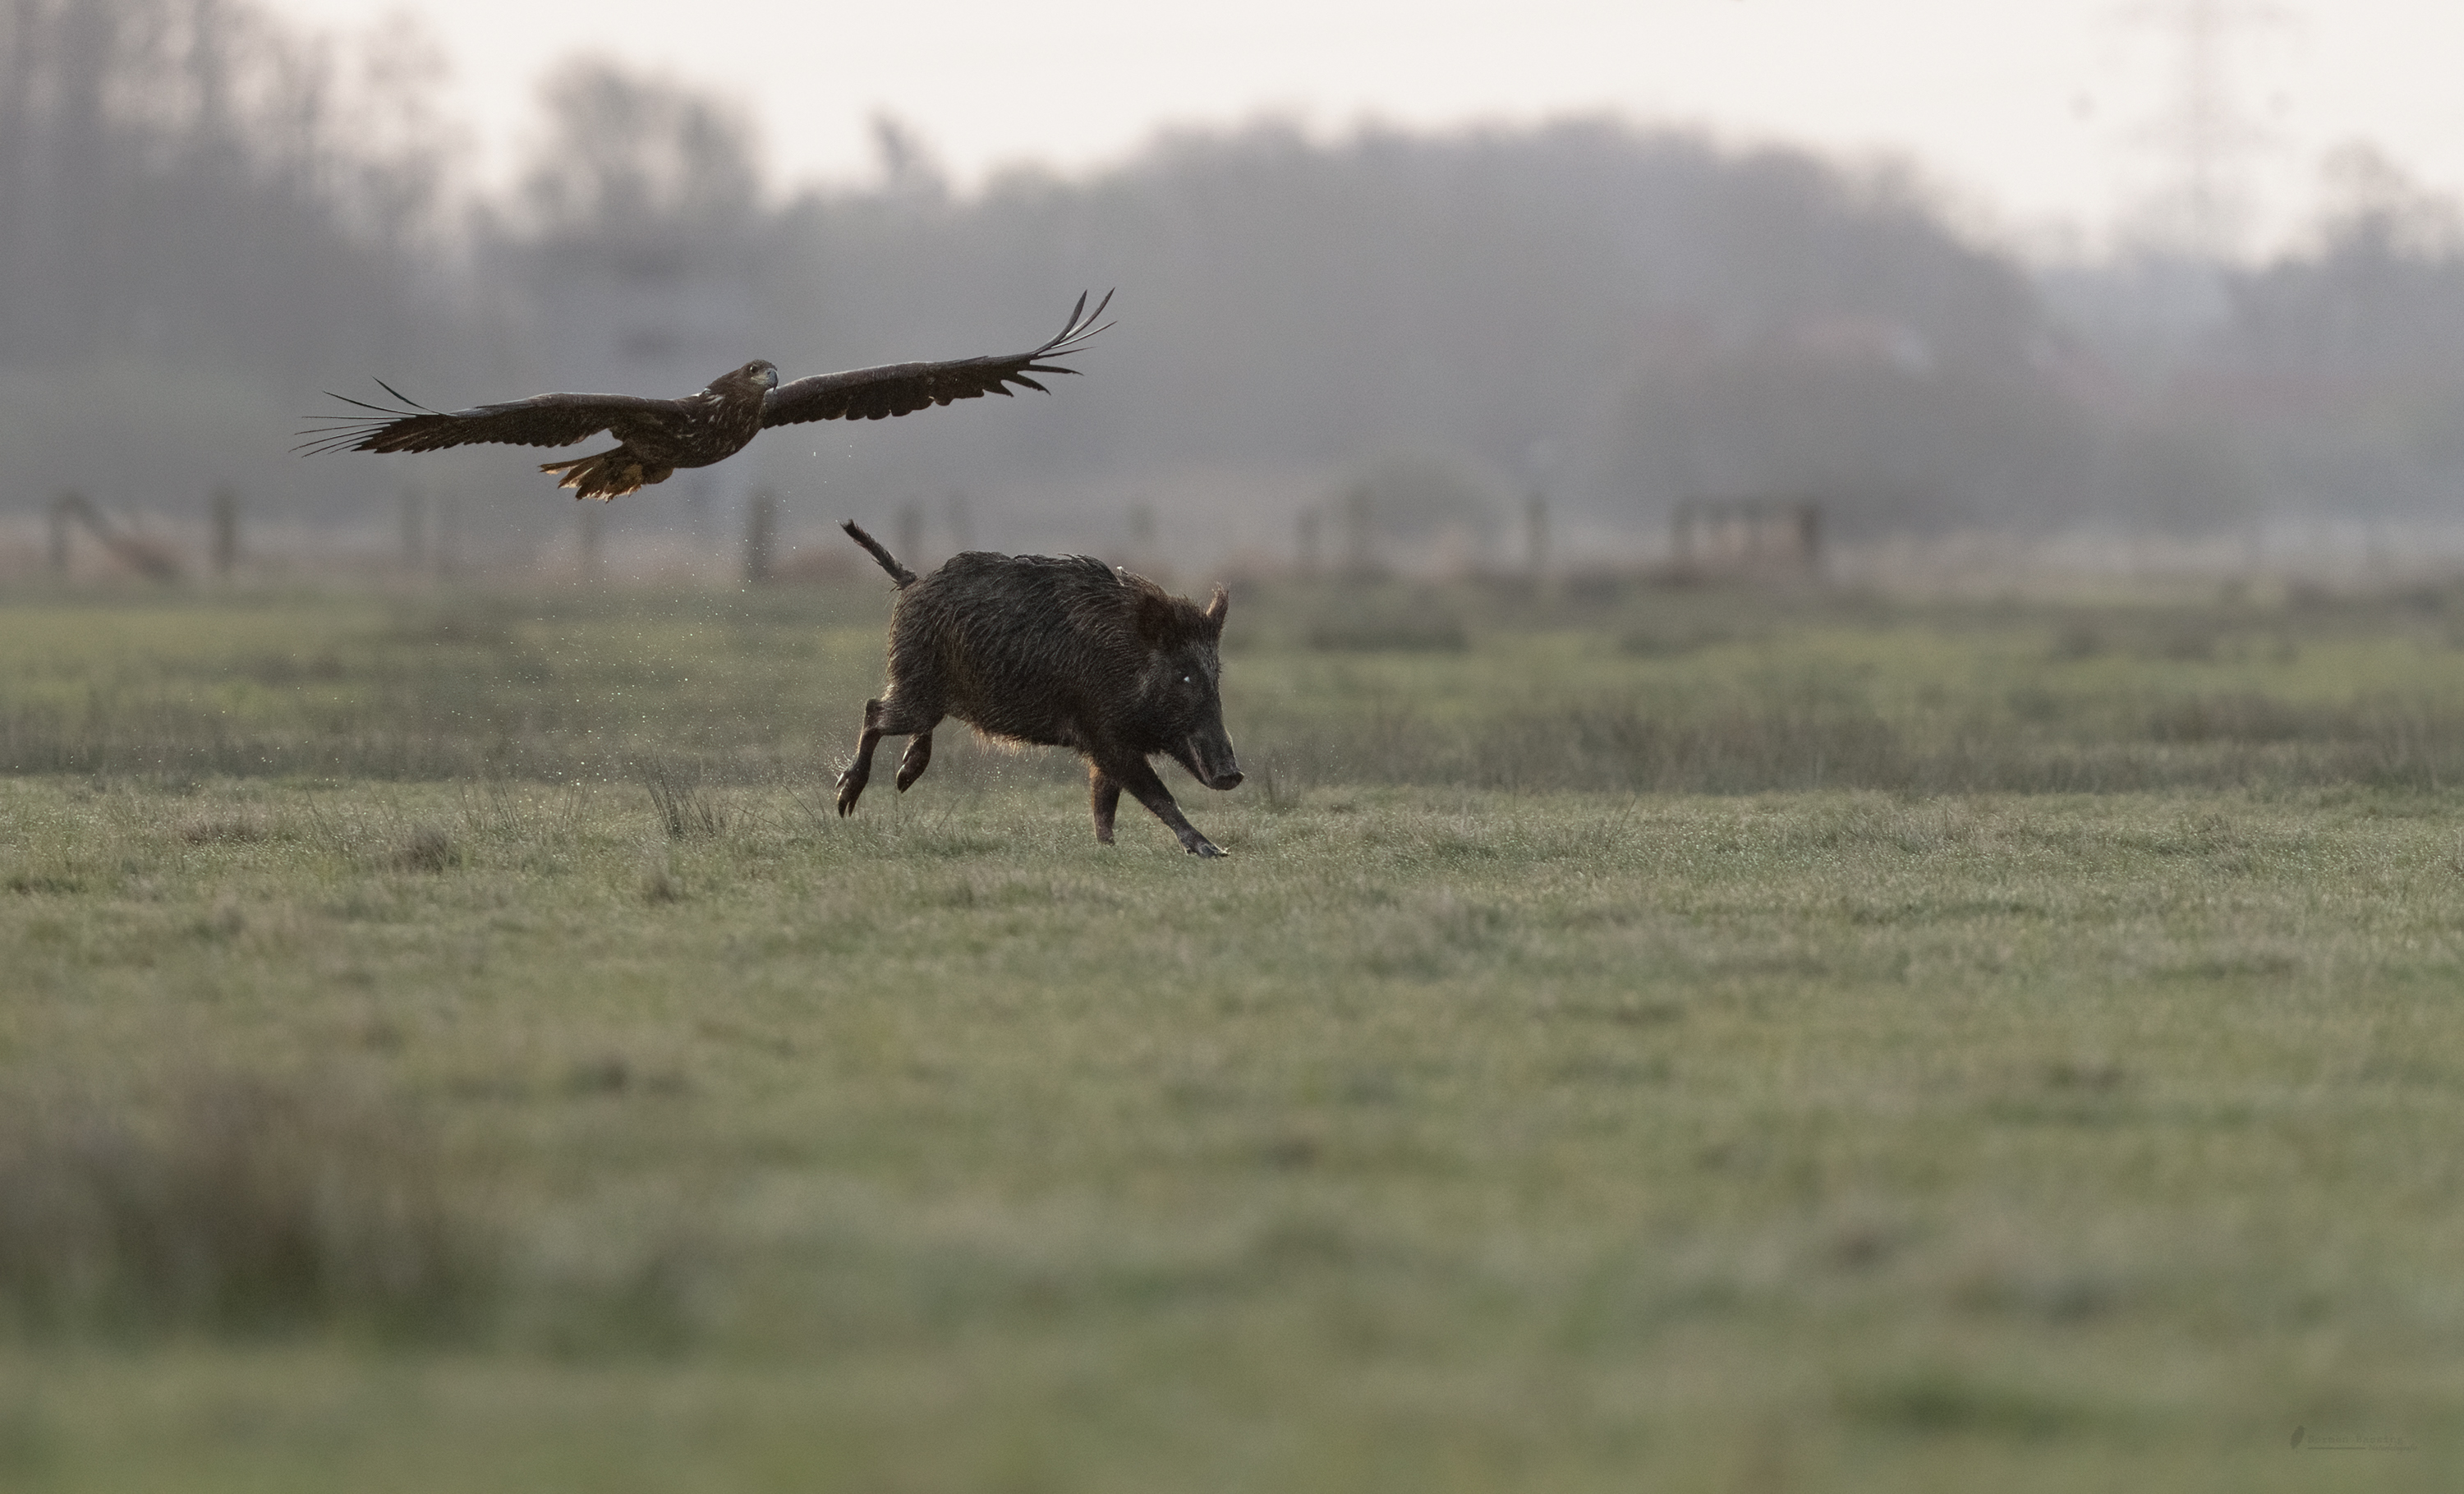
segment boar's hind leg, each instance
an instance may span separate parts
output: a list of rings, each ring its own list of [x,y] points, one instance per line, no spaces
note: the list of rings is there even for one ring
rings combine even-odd
[[[903,755],[894,780],[896,790],[903,793],[923,775],[931,759],[933,747],[932,732],[928,730],[914,734]]]
[[[1100,772],[1116,785],[1118,789],[1125,789],[1170,828],[1187,852],[1203,857],[1215,857],[1226,854],[1192,826],[1150,764],[1143,758],[1132,757],[1103,764]]]
[[[883,733],[875,723],[881,705],[879,700],[869,700],[866,705],[865,721],[853,760],[837,777],[837,812],[842,818],[850,814],[869,780],[872,758]]]
[[[1089,765],[1089,798],[1096,837],[1100,845],[1113,845],[1115,815],[1122,789],[1119,781],[1107,775],[1101,767],[1090,761]]]
[[[838,777],[837,811],[842,817],[851,814],[869,780],[873,756],[881,737],[888,735],[928,734],[938,719],[914,719],[894,700],[868,700],[865,712],[865,723],[853,760]],[[901,789],[911,780],[902,772]]]

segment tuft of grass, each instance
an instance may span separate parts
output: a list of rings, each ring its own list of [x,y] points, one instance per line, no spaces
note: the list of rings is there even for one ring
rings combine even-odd
[[[231,812],[193,816],[181,823],[176,831],[180,839],[188,844],[202,846],[255,844],[269,839],[274,832],[262,813],[249,810]]]
[[[396,869],[414,872],[438,873],[461,865],[463,858],[461,850],[450,832],[436,824],[421,824],[407,830],[390,855],[389,864]]]
[[[1617,639],[1617,648],[1625,654],[1647,659],[1676,659],[1739,641],[1739,634],[1718,625],[1687,627],[1644,626],[1628,630]]]
[[[406,1113],[253,1080],[191,1081],[161,1114],[143,1118],[89,1109],[48,1110],[18,1103],[0,1115],[0,1313],[17,1334],[153,1338],[187,1330],[252,1336],[340,1326],[413,1339],[466,1338],[483,1324],[499,1285],[499,1248],[463,1180],[448,1169],[431,1136]]]
[[[1854,1417],[1925,1436],[1963,1434],[2034,1440],[2050,1439],[2079,1431],[2093,1419],[2086,1409],[2069,1398],[1942,1367],[1928,1366],[1890,1374],[1844,1389],[1839,1397],[1842,1410]]]
[[[724,807],[702,783],[698,773],[693,768],[664,759],[648,759],[639,766],[636,773],[651,802],[656,816],[668,839],[680,840],[694,836],[715,837],[724,833],[729,820]]]
[[[1290,770],[1277,754],[1267,754],[1255,759],[1254,780],[1258,799],[1269,810],[1280,814],[1299,807],[1301,796]]]
[[[2056,634],[2049,657],[2056,662],[2076,662],[2098,658],[2107,652],[2107,643],[2101,629],[2083,622],[2075,622],[2061,627]]]
[[[675,903],[684,900],[683,887],[673,870],[671,857],[665,846],[654,848],[645,864],[641,877],[640,890],[643,901],[654,906]]]

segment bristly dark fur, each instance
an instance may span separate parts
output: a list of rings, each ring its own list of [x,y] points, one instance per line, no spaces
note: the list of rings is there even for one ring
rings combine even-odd
[[[910,736],[894,783],[904,792],[929,765],[933,729],[952,715],[995,738],[1074,749],[1089,761],[1092,811],[1099,842],[1111,843],[1115,809],[1124,789],[1158,816],[1192,854],[1222,854],[1186,820],[1147,759],[1157,754],[1171,756],[1209,788],[1231,789],[1243,779],[1221,715],[1220,640],[1229,598],[1220,586],[1206,608],[1170,595],[1155,582],[1086,557],[1012,557],[983,552],[963,553],[919,580],[856,524],[845,527],[901,585],[891,626],[888,691],[867,704],[857,753],[839,780],[839,813],[851,814],[869,780],[872,756],[882,736]]]

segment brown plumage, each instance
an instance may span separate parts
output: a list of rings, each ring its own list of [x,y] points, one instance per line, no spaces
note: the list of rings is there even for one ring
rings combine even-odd
[[[719,378],[699,393],[672,400],[622,395],[558,393],[454,411],[429,410],[381,384],[406,409],[335,396],[360,411],[315,416],[300,450],[425,451],[478,443],[561,448],[606,431],[620,443],[608,451],[540,465],[582,497],[610,499],[663,481],[676,470],[709,466],[734,455],[768,427],[833,419],[883,419],[993,393],[1010,396],[1015,385],[1049,392],[1033,375],[1078,371],[1043,361],[1081,350],[1109,304],[1110,294],[1088,315],[1083,294],[1060,335],[1026,353],[935,363],[907,363],[808,377],[781,384],[774,364],[758,359]]]

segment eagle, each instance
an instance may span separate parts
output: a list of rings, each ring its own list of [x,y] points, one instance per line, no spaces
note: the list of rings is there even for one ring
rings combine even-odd
[[[312,416],[297,451],[416,452],[478,443],[563,448],[606,431],[619,443],[608,450],[539,465],[581,498],[613,499],[665,480],[678,470],[710,466],[737,453],[767,428],[823,420],[880,420],[992,393],[1012,397],[1011,384],[1049,392],[1033,375],[1078,373],[1048,360],[1073,354],[1111,323],[1098,324],[1111,297],[1110,292],[1089,314],[1082,293],[1060,335],[1024,353],[942,362],[889,364],[803,378],[781,384],[775,364],[758,359],[717,378],[700,392],[673,400],[609,394],[558,393],[451,411],[430,410],[381,381],[378,384],[405,407],[391,407],[333,394],[355,410]]]

